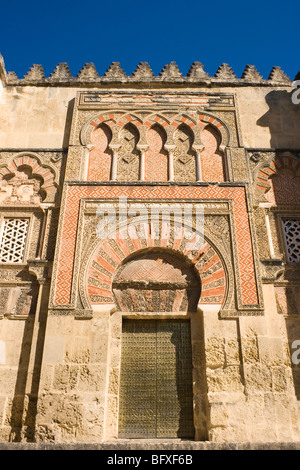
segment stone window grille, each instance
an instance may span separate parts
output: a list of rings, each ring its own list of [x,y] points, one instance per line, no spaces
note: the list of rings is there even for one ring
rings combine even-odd
[[[23,260],[25,246],[29,223],[29,219],[13,218],[4,218],[1,229],[0,236],[0,263],[21,263]]]
[[[300,219],[282,219],[283,229],[286,248],[287,261],[294,263],[300,263]]]

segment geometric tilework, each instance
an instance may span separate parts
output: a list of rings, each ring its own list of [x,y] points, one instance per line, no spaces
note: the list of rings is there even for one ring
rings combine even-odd
[[[70,302],[74,257],[79,206],[81,198],[117,198],[122,197],[133,198],[180,199],[210,199],[214,200],[227,199],[232,200],[234,219],[239,271],[241,286],[242,305],[258,305],[258,300],[252,246],[244,187],[194,186],[140,186],[136,185],[116,186],[86,185],[78,186],[72,185],[67,187],[67,194],[63,217],[61,240],[56,277],[56,288],[54,301],[56,305],[63,305],[67,306]]]

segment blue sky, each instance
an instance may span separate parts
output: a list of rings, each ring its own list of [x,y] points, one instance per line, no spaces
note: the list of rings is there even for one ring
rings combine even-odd
[[[1,4],[0,51],[4,58],[7,71],[15,71],[21,79],[33,64],[42,64],[47,77],[59,62],[67,62],[74,77],[87,62],[94,62],[100,76],[104,74],[111,62],[118,61],[127,74],[131,75],[140,61],[147,61],[157,76],[165,64],[174,61],[185,76],[194,60],[202,62],[206,70],[212,77],[221,63],[228,63],[239,78],[247,64],[255,65],[263,77],[267,78],[273,66],[280,66],[292,80],[300,69],[300,1],[288,3],[252,0],[248,2],[235,1],[159,0],[95,1],[91,2],[55,0],[50,1],[17,0]]]

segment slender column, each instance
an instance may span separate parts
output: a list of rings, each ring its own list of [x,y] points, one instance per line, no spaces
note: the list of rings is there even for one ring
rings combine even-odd
[[[169,167],[168,170],[169,178],[168,176],[169,181],[174,181],[174,160],[173,151],[171,151],[169,152],[168,167]]]
[[[268,240],[269,248],[270,252],[270,256],[272,259],[276,258],[274,248],[272,237],[270,222],[269,215],[268,210],[269,212],[270,207],[272,207],[272,203],[260,203],[259,206],[264,208],[265,210],[265,218],[266,228]]]
[[[118,155],[116,151],[113,152],[111,167],[111,179],[112,181],[116,181],[117,177],[117,165]]]
[[[196,181],[201,183],[202,179],[201,158],[201,152],[204,148],[204,145],[200,142],[199,142],[195,145],[194,143],[193,148],[194,152],[195,150],[196,155],[195,159],[196,175]]]
[[[140,150],[140,166],[139,171],[140,175],[139,176],[141,181],[144,181],[145,179],[145,149],[143,148],[141,149]]]
[[[168,151],[168,181],[174,181],[174,153],[175,145],[171,144],[167,144],[163,147]]]
[[[112,151],[113,152],[111,164],[111,181],[116,181],[117,179],[118,158],[118,151],[120,148],[120,144],[112,144],[114,145],[110,145],[109,147]]]
[[[46,228],[47,226],[49,214],[49,207],[51,207],[51,204],[43,204],[43,206],[41,206],[43,213],[43,218],[41,231],[40,244],[38,250],[37,259],[41,259],[42,258],[45,241]]]
[[[196,181],[198,182],[202,181],[201,161],[200,156],[200,152],[198,151],[196,151]]]
[[[83,176],[83,180],[86,181],[88,176],[89,163],[90,153],[93,147],[93,145],[91,144],[84,146],[84,161]]]

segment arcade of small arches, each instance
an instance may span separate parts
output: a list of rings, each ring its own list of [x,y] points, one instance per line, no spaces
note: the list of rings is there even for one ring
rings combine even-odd
[[[228,131],[220,121],[213,117],[203,115],[195,119],[185,115],[175,115],[167,117],[163,115],[147,115],[142,117],[131,114],[106,113],[91,121],[82,129],[81,136],[82,143],[87,150],[87,158],[85,180],[90,181],[143,181],[150,182],[154,181],[197,182],[222,182],[228,179],[227,164],[224,150],[230,139]]]

